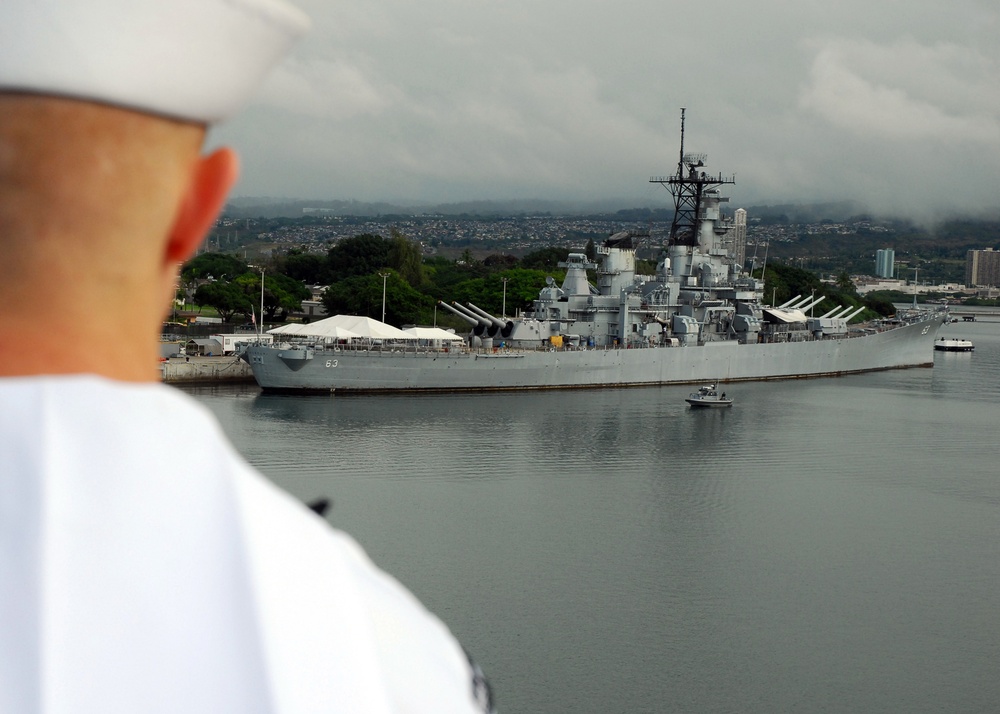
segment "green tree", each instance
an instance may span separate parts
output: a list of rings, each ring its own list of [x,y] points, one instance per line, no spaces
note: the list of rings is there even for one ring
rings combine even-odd
[[[422,290],[435,299],[449,301],[454,299],[456,286],[468,280],[485,276],[492,273],[493,269],[486,266],[480,262],[467,264],[438,257],[429,259],[424,265],[427,280]]]
[[[816,275],[808,271],[790,266],[777,263],[768,264],[765,275],[765,301],[774,300],[775,305],[779,305],[798,295],[807,295],[815,291],[818,295],[823,293],[822,284]]]
[[[247,272],[232,281],[244,294],[255,312],[261,310],[261,300],[263,300],[264,317],[269,320],[284,319],[289,312],[300,310],[302,301],[310,298],[312,293],[303,283],[280,273],[265,273],[263,296],[261,292],[261,273]]]
[[[365,276],[370,275],[389,265],[389,252],[390,244],[380,236],[371,234],[363,234],[341,241],[329,250],[327,260],[328,269],[327,280],[331,283],[355,276]]]
[[[265,276],[265,307],[267,303],[266,297],[269,290],[274,294],[276,307],[286,314],[281,317],[284,318],[289,312],[300,311],[301,303],[312,298],[312,291],[301,281],[281,273],[275,273]]]
[[[516,256],[508,254],[492,254],[483,259],[483,266],[492,271],[516,268],[520,262]]]
[[[865,306],[870,310],[884,317],[895,314],[896,309],[891,300],[877,295],[867,295],[864,300]]]
[[[367,276],[351,276],[330,284],[322,294],[321,301],[330,315],[340,314],[372,316],[373,305],[378,304],[381,299],[382,281],[372,274]],[[381,314],[375,314],[377,319]]]
[[[202,285],[197,288],[193,297],[195,303],[201,306],[206,306],[215,308],[224,322],[230,322],[236,313],[250,315],[253,303],[243,287],[234,282],[226,280],[217,280]]]
[[[566,261],[570,252],[569,249],[554,246],[550,246],[529,253],[522,258],[521,263],[521,268],[553,271],[558,269],[558,263]]]
[[[381,320],[382,316],[383,280],[377,273],[365,276],[354,276],[331,284],[323,294],[322,300],[329,314],[341,314],[362,315]],[[417,291],[394,271],[390,271],[385,283],[385,318],[387,323],[397,325],[429,322],[429,317],[433,310],[433,299]]]
[[[325,282],[327,270],[327,260],[325,256],[309,253],[305,253],[299,250],[292,250],[276,262],[275,269],[289,277],[311,285],[321,284]]]
[[[183,266],[181,273],[182,279],[187,280],[213,278],[220,279],[226,276],[231,279],[247,271],[247,263],[234,256],[220,253],[208,252],[194,257]]]
[[[501,317],[504,309],[504,293],[507,316],[514,315],[518,309],[529,308],[544,284],[548,273],[541,270],[527,270],[518,268],[482,277],[467,280],[453,286],[448,301],[453,300],[462,304],[469,302],[497,317]],[[503,278],[507,279],[505,293]]]
[[[418,288],[425,282],[422,260],[422,251],[419,243],[407,239],[405,235],[393,229],[390,238],[387,258],[389,267],[398,272],[400,276],[412,286]]]

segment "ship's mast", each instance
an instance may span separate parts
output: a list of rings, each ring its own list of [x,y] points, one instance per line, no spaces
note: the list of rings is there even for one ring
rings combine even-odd
[[[652,177],[650,183],[659,183],[668,188],[674,198],[674,213],[669,238],[669,245],[681,245],[694,246],[698,244],[698,230],[704,194],[725,184],[735,184],[734,177],[710,176],[700,169],[705,166],[706,154],[684,153],[685,119],[686,108],[681,108],[680,153],[676,174],[668,177]]]

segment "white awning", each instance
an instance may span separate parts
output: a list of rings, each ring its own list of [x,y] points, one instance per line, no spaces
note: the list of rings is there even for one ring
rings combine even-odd
[[[414,341],[418,338],[394,327],[368,317],[345,315],[337,315],[307,324],[291,324],[269,330],[268,333],[301,336],[310,336],[341,339],[361,338]]]
[[[771,322],[793,323],[802,322],[807,322],[808,318],[802,311],[793,309],[771,308],[764,308],[763,312],[766,319]]]
[[[414,341],[416,338],[397,328],[369,317],[348,315],[338,315],[319,321],[345,328],[361,337],[376,339],[384,339]]]
[[[321,337],[327,339],[345,340],[360,337],[360,335],[344,327],[322,320],[314,323],[306,324],[292,323],[268,330],[269,334],[316,337]]]
[[[444,329],[433,327],[413,327],[402,330],[420,340],[456,341],[460,342],[464,341],[464,338]]]

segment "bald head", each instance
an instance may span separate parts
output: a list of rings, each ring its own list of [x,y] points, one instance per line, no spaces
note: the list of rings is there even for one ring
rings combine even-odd
[[[167,234],[205,133],[202,127],[94,103],[32,95],[0,94],[0,238],[8,249],[72,250],[74,243],[98,251],[127,237],[131,243],[155,241]]]
[[[112,305],[132,312],[133,320],[152,333],[167,308],[177,264],[191,255],[211,225],[235,176],[235,158],[227,150],[205,157],[200,152],[205,132],[204,126],[90,102],[28,94],[0,93],[0,252],[0,307],[7,323],[45,316],[47,323],[79,321],[92,325],[94,316]]]

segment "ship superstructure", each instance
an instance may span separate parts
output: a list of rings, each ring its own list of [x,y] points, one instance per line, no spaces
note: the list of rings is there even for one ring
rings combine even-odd
[[[614,235],[597,248],[598,263],[590,261],[585,254],[573,252],[560,266],[567,270],[561,288],[551,282],[517,321],[499,320],[474,305],[441,304],[474,325],[475,346],[524,348],[557,347],[614,347],[685,346],[725,340],[747,343],[812,339],[846,334],[850,308],[835,307],[820,317],[812,317],[822,298],[813,301],[799,296],[781,306],[763,308],[763,281],[744,272],[746,224],[743,210],[740,221],[726,215],[721,208],[729,199],[720,194],[720,187],[735,183],[733,176],[709,175],[705,169],[707,155],[684,153],[684,113],[682,109],[680,159],[674,175],[649,179],[668,188],[673,197],[675,212],[665,250],[657,262],[655,275],[637,274],[635,236],[627,231]],[[595,271],[596,284],[589,283],[587,271]]]

